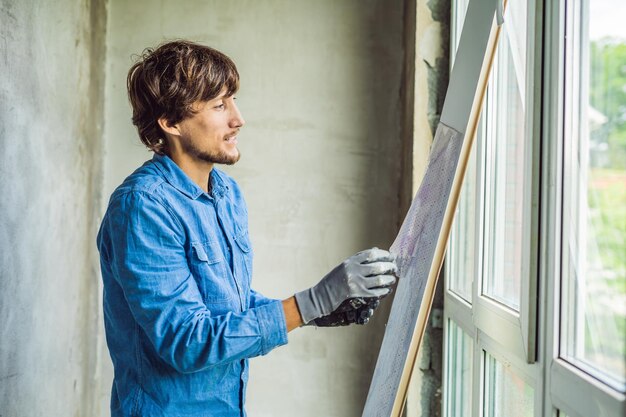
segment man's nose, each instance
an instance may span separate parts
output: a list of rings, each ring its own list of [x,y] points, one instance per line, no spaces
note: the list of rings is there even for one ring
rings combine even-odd
[[[245,125],[245,121],[241,113],[236,104],[234,104],[233,107],[233,112],[231,120],[231,127],[241,128]]]

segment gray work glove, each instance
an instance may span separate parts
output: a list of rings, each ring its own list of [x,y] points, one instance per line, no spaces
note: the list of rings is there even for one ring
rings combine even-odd
[[[295,294],[296,301],[302,318],[305,324],[317,318],[329,315],[334,311],[346,300],[353,298],[383,297],[390,292],[390,288],[396,281],[397,266],[393,255],[387,251],[375,247],[358,253],[347,259],[326,275],[316,286]]]

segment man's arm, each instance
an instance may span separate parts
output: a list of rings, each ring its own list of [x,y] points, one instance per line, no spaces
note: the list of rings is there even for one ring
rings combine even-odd
[[[298,307],[296,303],[295,296],[294,296],[282,301],[282,305],[285,317],[286,325],[288,332],[303,325],[304,323],[300,314]]]

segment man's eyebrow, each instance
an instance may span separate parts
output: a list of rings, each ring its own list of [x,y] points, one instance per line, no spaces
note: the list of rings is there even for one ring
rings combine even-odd
[[[212,99],[210,100],[217,100],[221,99],[228,98],[234,95],[235,94],[230,94],[229,96],[226,92],[221,94],[220,94]]]

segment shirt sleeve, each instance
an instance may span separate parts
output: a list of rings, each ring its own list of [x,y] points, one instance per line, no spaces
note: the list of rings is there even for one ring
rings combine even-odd
[[[252,289],[250,291],[250,308],[254,308],[266,305],[271,303],[277,301],[277,300],[265,297],[265,296]]]
[[[161,358],[180,372],[195,372],[212,366],[266,354],[274,348],[287,343],[287,330],[281,302],[277,300],[270,300],[240,313],[230,312],[224,315],[212,316],[211,311],[203,301],[195,280],[189,271],[183,239],[184,234],[182,226],[166,206],[144,193],[134,192],[120,196],[112,202],[107,213],[105,233],[109,235],[107,252],[110,265],[115,279],[122,288],[127,303],[135,319],[149,338]]]

